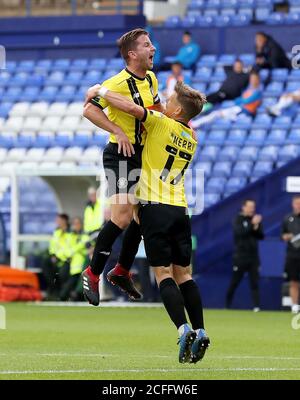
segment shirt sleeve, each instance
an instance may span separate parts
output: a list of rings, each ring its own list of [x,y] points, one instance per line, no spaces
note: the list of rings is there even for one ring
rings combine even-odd
[[[281,228],[281,235],[288,233],[290,233],[288,227],[288,222],[287,218],[284,218]]]
[[[149,109],[144,108],[144,116],[142,120],[141,121],[143,124],[147,132],[147,134],[155,132],[154,131],[154,127],[155,129],[159,123],[161,125],[166,124],[167,118],[165,115],[160,112],[152,110],[147,110]]]
[[[90,101],[90,103],[98,107],[103,110],[104,109],[108,107],[108,102],[104,98],[100,97],[97,96]],[[110,90],[116,90],[115,84],[113,79],[108,79],[102,83],[103,86]]]

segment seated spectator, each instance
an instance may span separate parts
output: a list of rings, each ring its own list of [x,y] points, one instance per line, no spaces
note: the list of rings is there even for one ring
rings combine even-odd
[[[273,116],[279,116],[282,114],[282,110],[288,108],[293,104],[296,103],[300,103],[300,89],[290,93],[286,93],[281,96],[278,102],[274,105],[269,107],[268,109],[268,113]]]
[[[185,69],[189,69],[194,68],[196,63],[199,58],[201,50],[199,45],[193,41],[192,37],[190,32],[186,31],[183,35],[182,39],[183,45],[179,50],[176,56],[174,57],[167,57],[165,62],[170,63],[179,62],[183,67]],[[167,70],[170,66],[169,64]]]
[[[190,80],[188,77],[184,76],[184,72],[182,68],[182,65],[178,62],[176,62],[172,64],[171,69],[171,74],[167,77],[165,90],[163,91],[163,95],[165,98],[169,98],[174,92],[175,86],[178,81],[185,82],[186,84],[190,84]]]
[[[281,46],[270,36],[262,32],[257,32],[255,37],[256,57],[256,63],[253,68],[257,71],[264,68],[266,69],[283,68],[291,69],[291,63]]]
[[[212,93],[207,96],[207,103],[204,107],[204,111],[207,111],[212,108],[213,105],[220,103],[226,100],[231,100],[236,98],[240,96],[242,92],[247,86],[249,82],[249,74],[246,72],[244,72],[244,66],[241,60],[236,60],[233,66],[225,66],[224,69],[226,74],[226,78],[218,91]]]
[[[48,299],[55,299],[59,294],[59,290],[60,282],[65,280],[65,276],[68,276],[69,272],[69,263],[68,256],[70,249],[69,218],[67,214],[58,214],[56,218],[56,223],[57,227],[52,236],[49,246],[49,257],[48,262],[45,263],[43,269],[43,274],[45,278],[47,286],[47,295]]]
[[[253,70],[250,75],[248,88],[243,92],[241,97],[237,98],[235,101],[236,106],[231,107],[214,111],[207,115],[199,118],[196,120],[192,121],[191,126],[195,129],[205,124],[210,123],[219,118],[223,118],[233,120],[235,120],[239,114],[244,113],[251,116],[255,116],[257,109],[261,103],[262,96],[262,92],[261,88],[259,75]]]

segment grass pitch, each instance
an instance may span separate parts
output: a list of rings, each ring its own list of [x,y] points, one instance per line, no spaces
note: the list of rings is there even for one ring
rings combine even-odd
[[[176,330],[171,324],[163,308],[116,308],[72,307],[51,307],[22,304],[5,304],[7,316],[7,330],[0,330],[0,379],[96,379],[100,380],[111,379],[185,379],[300,379],[300,331],[291,328],[291,314],[282,312],[262,312],[256,314],[250,311],[206,310],[205,315],[206,325],[212,344],[203,361],[195,365],[178,363],[177,334]]]

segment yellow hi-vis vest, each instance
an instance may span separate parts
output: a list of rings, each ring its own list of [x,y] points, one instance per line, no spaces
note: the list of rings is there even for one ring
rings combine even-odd
[[[70,275],[75,275],[81,273],[85,265],[86,260],[88,252],[86,246],[89,241],[89,237],[86,233],[82,233],[70,232],[70,260],[71,258],[70,265]]]
[[[103,221],[102,208],[100,204],[100,201],[97,199],[96,203],[94,205],[90,204],[87,205],[84,212],[84,231],[88,233],[95,232],[93,231],[99,230],[102,225]]]
[[[63,262],[67,261],[69,257],[70,247],[69,248],[70,244],[69,242],[70,238],[70,232],[66,231],[64,231],[61,229],[56,229],[53,234],[49,244],[49,253],[50,255],[54,255],[57,259]]]

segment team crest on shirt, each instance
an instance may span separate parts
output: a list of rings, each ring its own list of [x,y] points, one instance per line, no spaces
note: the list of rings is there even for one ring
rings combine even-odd
[[[182,130],[181,135],[182,137],[186,138],[190,138],[190,136],[187,132],[183,131]]]
[[[127,179],[124,177],[122,177],[118,179],[117,184],[118,188],[121,189],[125,189],[127,187],[128,183]]]
[[[162,118],[164,114],[160,112],[156,111],[150,110],[150,114],[156,117],[161,118]]]

